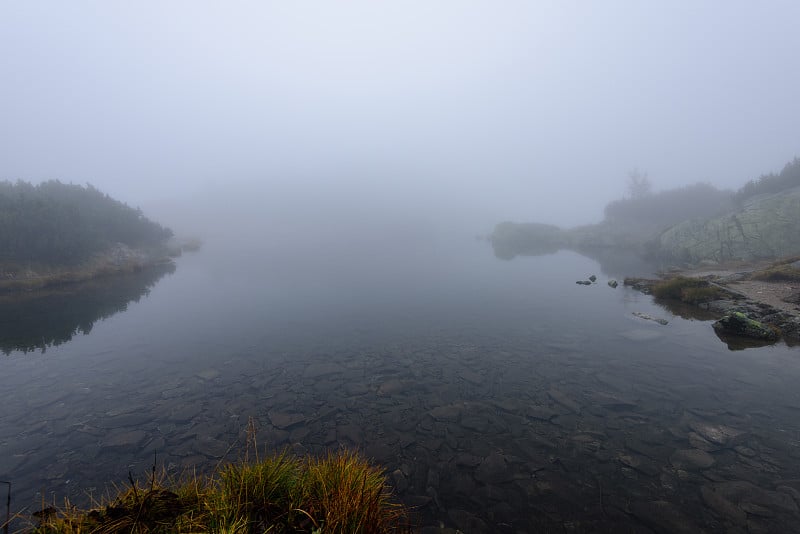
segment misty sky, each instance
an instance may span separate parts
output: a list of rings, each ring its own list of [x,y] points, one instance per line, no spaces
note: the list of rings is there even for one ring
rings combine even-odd
[[[260,192],[286,208],[294,202],[347,202],[390,207],[399,214],[420,212],[476,222],[469,231],[489,230],[494,222],[509,219],[571,224],[599,221],[604,203],[625,194],[626,174],[635,167],[647,171],[657,189],[702,181],[733,188],[800,155],[799,2],[695,1],[471,1],[463,0],[223,2],[177,1],[23,1],[0,2],[0,179],[50,180],[92,184],[129,204],[158,209],[222,190],[228,184],[258,184]]]

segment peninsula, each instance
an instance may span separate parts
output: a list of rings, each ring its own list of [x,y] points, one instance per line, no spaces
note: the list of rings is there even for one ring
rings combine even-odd
[[[168,245],[173,235],[171,230],[145,217],[141,211],[114,199],[90,185],[84,186],[63,183],[53,180],[34,185],[23,181],[12,182],[0,181],[0,293],[10,293],[34,290],[116,274],[137,271],[149,266],[170,262],[177,249]]]

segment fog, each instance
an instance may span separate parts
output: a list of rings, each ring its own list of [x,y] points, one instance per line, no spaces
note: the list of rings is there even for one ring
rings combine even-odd
[[[501,220],[540,221],[569,226],[600,220],[605,203],[625,194],[627,172],[635,167],[646,171],[657,190],[702,181],[733,189],[797,156],[798,75],[794,67],[800,40],[796,27],[800,6],[792,1],[759,4],[747,2],[474,2],[397,2],[7,2],[0,5],[0,179],[39,181],[48,179],[91,184],[183,233],[246,235],[255,227],[276,239],[347,231],[351,239],[368,229],[414,235],[460,232],[468,237],[487,232]]]

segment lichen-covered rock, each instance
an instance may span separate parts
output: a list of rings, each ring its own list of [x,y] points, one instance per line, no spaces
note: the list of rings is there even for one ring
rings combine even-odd
[[[750,338],[767,341],[775,341],[780,337],[778,332],[774,329],[758,321],[748,318],[744,313],[738,312],[733,312],[712,324],[714,329],[724,334]]]
[[[696,264],[705,261],[747,260],[786,256],[800,253],[800,186],[775,194],[759,195],[748,200],[739,211],[707,220],[689,220],[676,225],[663,232],[657,241],[657,253],[663,260],[683,263]]]

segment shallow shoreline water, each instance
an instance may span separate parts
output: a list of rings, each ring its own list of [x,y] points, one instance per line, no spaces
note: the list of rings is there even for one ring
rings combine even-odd
[[[271,449],[286,447],[299,454],[354,447],[383,465],[401,500],[415,507],[420,527],[449,526],[467,532],[508,532],[570,528],[577,531],[724,531],[734,529],[786,530],[800,520],[795,493],[800,491],[800,438],[797,351],[783,346],[733,353],[715,339],[709,323],[674,317],[641,292],[605,286],[605,275],[592,287],[575,286],[574,279],[586,277],[597,265],[576,255],[564,254],[495,265],[473,255],[462,271],[447,271],[433,283],[391,296],[372,289],[370,301],[354,299],[351,285],[335,290],[326,302],[314,286],[303,288],[315,297],[304,304],[297,291],[284,301],[278,288],[256,294],[236,277],[208,286],[209,269],[202,257],[182,259],[177,273],[157,284],[147,298],[95,326],[90,336],[80,336],[43,354],[12,354],[1,363],[7,379],[0,389],[6,399],[0,417],[6,435],[0,438],[0,471],[15,479],[15,506],[31,510],[41,502],[98,495],[109,481],[149,471],[154,460],[176,474],[185,469],[209,469],[222,459],[234,459],[244,449],[244,430],[249,416],[259,423],[258,443]],[[666,326],[632,316],[634,311],[671,319]],[[227,321],[232,309],[244,314]],[[214,310],[199,304],[214,301]]]

